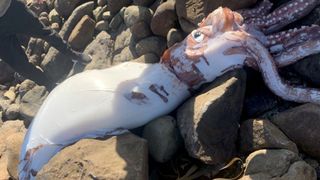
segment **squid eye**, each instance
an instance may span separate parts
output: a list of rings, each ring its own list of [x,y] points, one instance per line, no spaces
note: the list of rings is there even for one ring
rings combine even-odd
[[[200,42],[203,41],[204,37],[204,34],[201,32],[196,30],[192,32],[192,36],[196,42]]]

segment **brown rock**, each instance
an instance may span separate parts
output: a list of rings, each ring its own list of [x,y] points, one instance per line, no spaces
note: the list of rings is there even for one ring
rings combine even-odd
[[[95,27],[95,21],[92,19],[87,15],[85,15],[79,22],[75,27],[72,32],[68,40],[68,41],[73,49],[80,51],[81,51],[92,41]]]
[[[320,106],[313,104],[305,104],[278,114],[272,118],[272,122],[280,128],[292,141],[296,143],[298,147],[302,149],[306,153],[316,158],[320,159],[320,140],[319,142],[320,136]]]
[[[110,14],[115,14],[123,7],[127,7],[125,6],[131,5],[129,4],[133,1],[131,0],[108,0],[107,2],[108,10],[112,13]]]
[[[236,149],[236,143],[240,117],[241,116],[242,106],[246,83],[246,75],[244,71],[241,70],[237,71],[233,71],[226,74],[214,81],[210,86],[205,89],[198,95],[190,99],[179,108],[177,114],[178,126],[185,142],[185,146],[188,152],[192,157],[197,158],[208,164],[220,165],[228,161],[233,155]]]
[[[180,42],[184,39],[184,35],[183,34],[180,30],[173,28],[171,29],[170,29],[167,35],[167,46],[170,47],[174,45],[176,43]]]
[[[138,22],[134,24],[130,27],[130,30],[136,41],[140,40],[147,37],[151,35],[152,33],[149,26],[146,22],[142,21],[141,21],[139,22]]]
[[[151,21],[151,29],[154,34],[157,35],[165,37],[167,37],[167,33],[168,33],[170,29],[174,28],[178,19],[175,10],[175,1],[173,0],[169,0],[159,6],[155,12],[155,13]]]
[[[155,36],[151,36],[144,39],[143,39],[137,43],[135,47],[137,55],[140,56],[149,53],[153,53],[159,56],[161,56],[163,53],[166,47],[166,44],[165,39],[164,39],[160,37]]]
[[[155,0],[133,0],[133,4],[139,6],[146,6],[146,7],[152,4],[152,2],[153,4]]]
[[[49,161],[37,175],[37,179],[41,180],[54,179],[67,179],[69,180],[82,178],[83,179],[101,179],[116,180],[120,179],[133,180],[137,179],[142,180],[148,179],[148,164],[147,166],[148,158],[147,145],[146,141],[134,135],[129,133],[118,136],[115,136],[105,140],[84,139],[71,146],[64,149]]]
[[[9,175],[15,179],[18,179],[18,169],[17,169],[19,162],[19,156],[21,148],[25,134],[25,132],[18,132],[11,135],[6,138],[6,143],[7,151],[6,153],[8,161],[8,166],[7,168]]]
[[[248,153],[250,153],[256,150],[263,149],[276,149],[274,148],[283,149],[287,149],[292,151],[298,154],[298,150],[295,144],[291,141],[273,124],[270,121],[262,119],[253,119],[251,120],[247,120],[241,124],[240,131],[240,147],[241,151]]]
[[[77,6],[80,2],[82,0],[55,0],[55,1],[54,5],[57,12],[66,19],[69,17],[69,16]]]

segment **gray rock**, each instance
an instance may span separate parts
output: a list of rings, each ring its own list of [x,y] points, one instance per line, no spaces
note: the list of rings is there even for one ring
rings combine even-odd
[[[12,102],[10,100],[0,99],[0,111],[1,111],[5,112],[9,107]]]
[[[167,46],[170,47],[174,45],[176,43],[181,42],[184,38],[183,32],[180,31],[180,30],[173,28],[171,29],[170,29],[167,35]]]
[[[278,177],[286,173],[292,163],[299,160],[299,158],[297,154],[291,151],[283,149],[276,150],[270,149],[262,149],[264,150],[259,150],[252,153],[247,157],[246,162],[246,168],[244,174],[247,175],[251,174],[264,173],[269,175],[272,177]]]
[[[152,53],[149,53],[145,54],[133,60],[134,62],[145,63],[158,63],[160,60],[160,58],[156,55]]]
[[[132,0],[108,0],[107,2],[108,10],[112,13],[110,14],[114,14],[118,13],[118,12],[120,9],[129,5],[132,3]]]
[[[20,109],[20,105],[18,104],[11,104],[5,112],[5,116],[7,119],[12,120],[18,119],[20,110],[18,109]]]
[[[315,54],[307,57],[300,61],[294,64],[293,66],[295,70],[296,71],[304,78],[309,81],[315,84],[320,84],[320,75],[319,77],[320,71],[320,58],[319,60],[320,55],[319,54]]]
[[[23,97],[26,93],[26,92],[30,90],[36,86],[36,83],[28,79],[27,79],[21,83],[19,88],[18,90],[21,97]]]
[[[107,0],[97,0],[97,2],[98,6],[102,6],[101,7],[106,5],[107,4]]]
[[[85,50],[84,53],[92,56],[92,61],[87,65],[85,69],[102,69],[108,67],[110,67],[112,62],[112,55],[114,44],[113,40],[112,40],[110,35],[107,32],[103,31],[96,36],[95,40],[90,43]]]
[[[36,3],[35,1],[31,0],[27,0],[25,1],[27,6],[32,12],[38,16],[43,12],[46,12],[47,10],[47,4],[45,3]]]
[[[103,19],[103,13],[107,11],[107,6],[103,6],[103,7],[98,6],[93,12],[93,14],[95,18],[96,21],[99,21]]]
[[[190,156],[199,159],[207,164],[222,165],[232,158],[236,149],[236,143],[238,130],[246,84],[246,73],[242,70],[229,72],[217,79],[205,89],[182,105],[178,110],[177,115],[178,125],[185,143],[185,146]]]
[[[112,65],[114,65],[129,61],[130,61],[136,58],[137,56],[135,52],[133,51],[135,50],[131,50],[129,46],[127,46],[123,48],[119,53],[115,54],[113,58]]]
[[[127,179],[148,180],[148,158],[147,141],[129,133],[118,136],[114,136],[104,140],[84,139],[62,150],[47,163],[38,174],[36,178],[40,180],[55,179],[77,179],[81,177],[84,179]]]
[[[70,16],[73,11],[79,4],[82,1],[80,0],[55,0],[54,4],[55,6],[56,11],[63,17],[66,19]]]
[[[39,21],[46,26],[50,26],[50,22],[48,18],[49,17],[39,17]]]
[[[50,27],[51,29],[57,32],[61,31],[60,30],[60,25],[57,23],[52,23]],[[47,50],[47,52],[48,52],[48,51]]]
[[[102,14],[102,19],[108,21],[108,22],[112,19],[111,12],[109,11],[107,11]]]
[[[14,72],[12,68],[0,59],[0,84],[4,84],[5,83],[13,80],[14,78]]]
[[[239,179],[241,180],[269,180],[273,178],[269,175],[264,173],[258,173],[256,174],[244,175],[244,176]]]
[[[132,34],[129,28],[127,28],[123,30],[116,36],[114,50],[115,52],[120,51],[125,47],[131,45],[131,44],[135,44],[133,39]]]
[[[49,17],[49,20],[51,24],[56,23],[58,23],[60,25],[62,22],[62,20],[60,16],[56,10],[54,9],[52,10],[51,10],[48,17]]]
[[[69,37],[68,40],[69,43],[73,49],[79,51],[83,51],[86,46],[93,40],[93,38],[95,27],[95,21],[92,19],[87,15],[86,15],[82,17],[82,18],[75,27]]]
[[[20,105],[20,112],[21,116],[25,119],[25,122],[27,125],[31,123],[32,119],[34,118],[40,107],[49,93],[46,90],[44,86],[35,86],[34,88],[29,91],[22,97],[22,101]]]
[[[151,29],[154,34],[157,35],[165,37],[167,37],[169,30],[176,27],[177,20],[178,20],[175,10],[175,1],[173,0],[169,0],[159,6],[155,12],[151,22]]]
[[[309,165],[306,162],[302,161],[298,161],[294,163],[293,163],[288,170],[286,174],[285,174],[278,179],[281,180],[291,180],[295,179],[300,180],[316,180],[317,178],[316,171]]]
[[[149,152],[154,159],[158,162],[164,163],[165,162],[171,159],[173,156],[177,151],[182,142],[180,134],[176,125],[176,121],[173,117],[169,116],[165,116],[156,119],[147,124],[144,128],[143,133],[143,138],[145,138],[148,142]]]
[[[109,24],[109,28],[115,31],[116,31],[121,24],[124,23],[123,20],[122,15],[121,17],[120,13],[117,13],[112,19]]]
[[[296,143],[298,147],[302,149],[305,153],[317,158],[320,158],[320,134],[317,132],[320,132],[320,106],[313,104],[305,104],[288,110],[280,113],[273,117],[272,118],[272,122],[280,128],[292,141]]]
[[[138,22],[134,24],[130,27],[130,30],[133,35],[135,40],[138,41],[151,35],[152,33],[148,24],[143,21],[139,21],[141,22]]]
[[[109,29],[109,25],[107,21],[102,20],[98,22],[97,21],[95,28],[95,30],[100,31],[107,31]]]
[[[155,0],[133,0],[133,4],[139,6],[143,6],[147,7],[153,4]]]
[[[236,0],[221,1],[201,0],[176,0],[176,9],[178,17],[182,19],[181,20],[189,22],[192,25],[196,27],[198,23],[210,13],[217,8],[221,6],[224,7],[228,7],[235,10],[236,9],[241,9],[253,5],[258,1],[256,0],[244,0],[240,1]],[[187,23],[183,23],[179,20],[182,28],[185,32],[190,33],[190,26],[184,26],[189,24]]]
[[[260,119],[250,119],[252,120],[247,120],[242,123],[240,127],[240,147],[241,151],[246,153],[250,153],[256,150],[263,149],[287,149],[292,151],[298,154],[298,150],[296,145],[290,140],[289,140],[287,136],[273,124],[268,120]]]
[[[160,37],[155,36],[151,36],[149,37],[148,37],[139,41],[136,45],[135,47],[137,55],[140,56],[149,53],[153,53],[159,56],[161,56],[166,48],[166,43],[165,39],[164,39]]]
[[[132,6],[127,7],[124,12],[124,21],[127,27],[129,27],[138,22],[143,21],[147,23],[148,24],[150,24],[153,14],[152,10],[151,10],[148,8],[140,6],[136,6],[132,5]]]

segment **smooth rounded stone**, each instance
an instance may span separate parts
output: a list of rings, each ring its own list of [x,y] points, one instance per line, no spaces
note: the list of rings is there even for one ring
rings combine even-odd
[[[116,31],[121,24],[124,23],[123,19],[120,14],[121,13],[119,13],[115,15],[112,19],[109,24],[109,28],[115,31]]]
[[[86,139],[81,140],[75,144],[63,149],[48,162],[37,175],[37,179],[41,180],[54,179],[79,179],[80,176],[83,179],[127,179],[148,180],[148,152],[146,140],[129,133],[117,136],[114,136],[104,140]]]
[[[78,51],[82,51],[93,39],[94,32],[95,28],[95,21],[92,19],[87,15],[85,15],[78,23],[73,30],[69,37],[68,41],[72,48]]]
[[[140,56],[149,53],[153,53],[159,56],[160,57],[163,53],[166,48],[166,43],[165,39],[164,39],[160,37],[155,36],[152,36],[148,37],[139,41],[136,45],[135,47],[137,55]]]
[[[263,149],[287,149],[297,153],[299,152],[296,145],[290,140],[288,138],[280,129],[268,120],[260,119],[251,119],[243,122],[240,127],[240,149],[241,151],[246,153],[250,153],[256,150]]]
[[[4,98],[10,101],[10,102],[14,102],[15,98],[16,100],[16,95],[15,88],[14,87],[10,87],[9,90],[8,90],[3,94]]]
[[[51,29],[57,32],[61,31],[60,30],[60,25],[57,23],[52,23],[50,27],[51,27]]]
[[[271,121],[276,125],[304,152],[309,155],[319,159],[320,157],[320,140],[319,142],[320,136],[320,105],[310,104],[305,104],[288,110],[280,113],[272,117]]]
[[[139,21],[141,22],[138,22],[134,24],[130,27],[130,30],[134,37],[137,41],[147,37],[151,35],[152,35],[152,33],[148,24],[143,21]]]
[[[170,47],[177,43],[182,41],[184,38],[183,32],[180,31],[180,30],[173,28],[171,29],[170,29],[167,35],[167,46]]]
[[[169,116],[164,116],[153,120],[144,127],[143,134],[143,138],[145,138],[148,142],[149,152],[154,159],[158,162],[163,163],[171,159],[173,156],[177,151],[179,147],[182,143],[182,140],[180,134],[176,125],[176,121],[173,117]]]
[[[21,96],[23,97],[26,93],[27,92],[36,86],[36,83],[28,79],[25,80],[21,83],[19,88],[18,91],[20,95]]]
[[[244,96],[246,84],[246,76],[245,71],[241,70],[232,71],[225,74],[214,81],[197,95],[187,101],[178,109],[177,116],[178,126],[185,143],[186,149],[191,157],[199,159],[205,163],[216,165],[222,165],[231,159],[236,151],[237,137]]]
[[[269,180],[273,178],[269,175],[264,173],[256,173],[258,174],[254,174],[246,175],[242,176],[239,180]]]
[[[143,6],[147,7],[154,3],[155,0],[133,0],[133,4],[139,6]]]
[[[298,62],[293,65],[295,71],[299,73],[303,78],[317,85],[318,84],[320,84],[320,75],[319,77],[320,71],[320,55],[318,54],[313,55],[309,56]]]
[[[96,21],[99,21],[103,19],[103,13],[107,11],[108,7],[107,9],[107,6],[103,6],[103,7],[98,6],[94,11],[93,9],[93,14]]]
[[[151,21],[151,29],[154,34],[157,35],[165,37],[167,37],[169,30],[175,27],[178,19],[175,10],[175,1],[173,0],[169,0],[159,6],[155,12],[153,17]]]
[[[14,78],[14,72],[12,68],[7,64],[0,59],[0,84],[5,84],[5,83],[13,80]]]
[[[85,70],[92,69],[103,69],[111,66],[113,51],[114,43],[111,37],[107,32],[103,31],[96,36],[96,37],[87,47],[83,53],[88,54],[92,56],[92,61],[86,66]]]
[[[295,162],[291,165],[286,174],[285,174],[278,179],[281,180],[291,180],[295,179],[300,180],[317,180],[317,175],[315,169],[313,168],[305,162],[303,161],[299,161]]]
[[[0,179],[3,180],[12,178],[9,174],[7,169],[13,170],[12,166],[14,163],[8,161],[8,157],[7,155],[8,149],[7,145],[11,145],[16,144],[17,141],[10,143],[10,141],[6,141],[6,139],[10,137],[12,135],[18,133],[25,133],[26,131],[25,127],[24,126],[23,121],[15,120],[17,121],[8,121],[4,122],[0,128]],[[13,146],[18,148],[21,146]],[[21,151],[16,151],[14,152],[18,153]],[[16,164],[15,167],[16,168],[17,168]]]
[[[49,17],[39,17],[39,21],[46,26],[50,26],[50,22],[48,18]]]
[[[25,132],[18,132],[11,135],[6,138],[6,144],[7,150],[6,154],[8,162],[8,164],[7,169],[10,176],[15,179],[20,179],[18,178],[19,174],[18,172],[19,156],[20,152],[23,141],[25,134]]]
[[[107,0],[97,0],[97,2],[98,6],[102,6],[101,7],[106,5],[107,4]]]
[[[115,14],[122,8],[128,6],[132,3],[132,0],[108,0],[107,2],[108,10],[112,13],[110,14]]]
[[[5,112],[5,115],[6,119],[13,120],[18,119],[20,111],[20,105],[18,104],[11,104]]]
[[[145,54],[133,60],[133,61],[141,63],[158,63],[160,60],[160,58],[156,55],[152,53],[149,53]]]
[[[129,46],[127,46],[123,48],[119,53],[115,54],[112,61],[112,65],[120,64],[121,63],[130,61],[136,58],[137,57],[136,53],[132,50],[131,49]]]
[[[102,19],[108,21],[110,21],[112,18],[111,12],[109,11],[105,11],[102,15]]]
[[[248,175],[252,174],[263,173],[267,174],[273,177],[279,177],[286,173],[292,163],[298,161],[299,159],[298,154],[295,153],[291,151],[283,149],[273,150],[275,149],[264,149],[253,152],[249,155],[246,160],[246,168],[244,172],[244,175]]]
[[[49,20],[51,24],[56,23],[58,23],[60,25],[62,22],[62,20],[60,16],[56,10],[54,9],[52,10],[51,10],[48,17],[49,17]]]
[[[46,90],[44,86],[36,86],[33,88],[25,94],[22,98],[20,106],[20,113],[23,118],[24,118],[26,126],[27,125],[29,125],[33,118],[34,118],[40,107],[48,95],[49,94]]]
[[[138,21],[143,21],[147,23],[148,24],[150,24],[151,20],[153,16],[153,14],[152,10],[146,7],[138,6],[130,5],[132,6],[127,7],[124,12],[124,18],[123,18],[126,25],[128,27],[132,26],[134,24],[140,22]]]
[[[70,16],[74,9],[78,6],[81,1],[82,0],[55,0],[54,4],[55,6],[56,11],[63,17],[66,19]]]
[[[95,30],[100,31],[107,31],[109,27],[109,23],[106,21],[102,20],[98,22],[97,21],[95,28]]]
[[[240,0],[242,1],[236,0],[219,1],[205,0],[176,0],[176,11],[179,18],[182,18],[195,26],[204,18],[210,13],[217,8],[221,6],[224,7],[228,7],[234,10],[240,9],[252,6],[253,5],[258,1],[256,0]],[[189,28],[184,27],[184,24],[181,24],[183,30],[187,30]],[[189,31],[184,31],[187,32]]]
[[[198,26],[194,24],[191,23],[184,18],[182,17],[178,17],[178,20],[181,28],[185,33],[189,34],[194,30],[198,28]]]

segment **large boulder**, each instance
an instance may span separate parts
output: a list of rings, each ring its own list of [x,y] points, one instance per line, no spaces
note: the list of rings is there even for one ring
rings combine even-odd
[[[178,126],[185,142],[185,146],[188,152],[192,157],[197,158],[208,164],[221,165],[231,159],[235,152],[236,148],[236,143],[240,118],[241,114],[246,84],[246,73],[242,70],[238,70],[227,73],[213,82],[212,84],[197,95],[190,99],[179,108],[177,114]]]
[[[147,141],[129,133],[118,136],[115,136],[105,140],[84,139],[64,149],[51,159],[42,169],[37,175],[37,179],[41,180],[54,179],[79,179],[80,176],[83,179],[106,179],[110,180],[123,179],[131,179],[148,180],[148,158]]]

